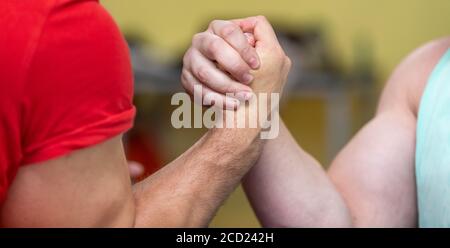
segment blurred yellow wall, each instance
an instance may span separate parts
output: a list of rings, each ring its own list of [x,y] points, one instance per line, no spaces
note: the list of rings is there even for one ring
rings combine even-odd
[[[103,0],[102,2],[115,18],[124,32],[139,33],[154,44],[161,51],[175,51],[182,54],[189,44],[192,36],[211,20],[216,18],[227,19],[261,14],[278,23],[294,28],[298,25],[320,25],[325,31],[327,41],[335,58],[342,62],[344,68],[351,69],[354,63],[354,47],[356,40],[362,37],[371,41],[375,65],[380,87],[393,68],[408,53],[425,42],[449,34],[450,26],[450,0],[319,0],[288,0],[270,1],[258,0],[242,1],[236,0],[220,1],[204,0],[178,1],[170,0],[160,1],[138,0]],[[282,113],[285,121],[298,141],[320,161],[324,161],[325,138],[324,133],[324,103],[316,100],[294,100],[286,104]],[[241,189],[238,189],[227,201],[214,220],[211,226],[228,227],[250,227],[259,226]],[[183,145],[189,146],[190,140]],[[182,134],[177,133],[177,138]]]
[[[142,32],[147,38],[162,49],[182,51],[190,41],[192,35],[208,21],[214,18],[226,18],[239,17],[262,14],[273,20],[279,20],[288,25],[318,23],[324,27],[335,55],[342,60],[347,67],[352,65],[354,39],[362,35],[367,36],[372,40],[375,51],[374,55],[377,68],[381,74],[381,78],[385,79],[396,64],[410,51],[426,41],[449,34],[450,12],[450,1],[446,0],[283,0],[274,1],[254,0],[245,1],[237,0],[220,1],[202,0],[181,1],[177,0],[152,1],[146,0],[103,0],[102,2],[110,11],[124,31]]]

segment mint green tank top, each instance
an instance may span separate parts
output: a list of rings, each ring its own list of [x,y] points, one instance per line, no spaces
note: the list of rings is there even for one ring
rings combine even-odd
[[[418,116],[416,148],[416,175],[418,202],[419,227],[450,227],[450,48],[444,55],[433,71],[430,77],[421,100]]]

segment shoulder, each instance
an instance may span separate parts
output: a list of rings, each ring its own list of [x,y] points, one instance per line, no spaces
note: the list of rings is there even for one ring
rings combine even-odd
[[[90,146],[120,133],[124,132],[132,126],[134,116],[133,95],[133,77],[130,57],[128,47],[122,35],[111,16],[95,1],[75,1],[61,0],[53,9],[49,15],[30,64],[22,98],[21,114],[24,120],[23,133],[24,156],[23,163],[33,163],[46,160],[57,155],[65,154],[70,151]]]
[[[39,38],[39,43],[34,52],[28,75],[29,80],[43,78],[48,86],[56,90],[60,87],[87,89],[105,88],[105,90],[118,87],[130,94],[132,90],[132,76],[130,56],[127,44],[121,32],[113,19],[109,14],[96,0],[59,0],[48,15],[44,28]],[[39,88],[43,84],[37,84]]]
[[[389,79],[387,83],[380,102],[379,110],[382,110],[388,107],[397,106],[401,108],[405,107],[417,117],[417,114],[421,98],[430,77],[434,69],[444,54],[450,47],[450,36],[438,39],[429,42],[416,49],[405,58],[397,67]]]
[[[56,0],[48,15],[47,26],[54,24],[59,24],[60,27],[81,27],[85,30],[94,29],[99,32],[98,28],[102,27],[107,29],[107,31],[119,31],[119,30],[115,22],[106,9],[100,4],[98,0]],[[83,36],[83,32],[78,35]]]

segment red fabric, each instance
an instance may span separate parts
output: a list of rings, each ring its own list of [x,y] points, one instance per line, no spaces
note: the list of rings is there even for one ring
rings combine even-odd
[[[118,28],[107,12],[99,5],[98,1],[80,0],[2,0],[0,4],[0,182],[0,204],[4,200],[7,190],[20,166],[44,161],[64,155],[76,150],[94,145],[120,134],[131,128],[136,110],[132,103],[133,87],[132,74],[128,48]]]

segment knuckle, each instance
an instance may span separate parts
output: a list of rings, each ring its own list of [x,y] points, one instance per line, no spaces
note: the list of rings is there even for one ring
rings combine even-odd
[[[292,62],[290,58],[288,56],[284,56],[282,62],[281,66],[281,70],[285,73],[288,73],[290,70],[292,66]]]
[[[189,78],[189,71],[185,69],[183,69],[181,75],[181,82],[184,89],[188,91],[191,91],[191,87],[190,86],[191,84],[189,80],[190,76]]]
[[[222,43],[220,39],[213,39],[209,44],[207,49],[209,53],[212,57],[215,57],[216,53],[218,53],[221,49]]]
[[[201,43],[201,41],[204,35],[204,32],[200,33],[197,33],[193,36],[192,41],[192,43],[193,45]]]
[[[289,70],[292,66],[292,60],[287,56],[285,56],[285,65]]]
[[[248,66],[244,63],[239,62],[235,62],[231,64],[230,70],[235,74],[240,76],[241,75],[245,74],[249,70]]]
[[[187,81],[186,83],[185,78],[184,80],[182,75],[181,80],[181,84],[184,90],[189,92],[190,90],[187,86]]]
[[[184,67],[188,65],[190,61],[190,58],[192,55],[191,49],[188,49],[188,50],[183,57],[183,65]]]
[[[266,16],[262,15],[258,15],[256,18],[261,21],[268,22],[268,20]]]
[[[208,83],[208,77],[209,73],[208,69],[204,67],[200,67],[196,73],[197,78],[202,82],[204,83]]]
[[[183,69],[181,75],[181,80],[185,82],[188,82],[189,81],[189,77],[188,74],[189,76],[189,71],[187,69]]]
[[[209,28],[214,28],[212,27],[217,26],[217,24],[221,21],[217,19],[214,20],[212,20],[209,25]]]
[[[237,25],[233,24],[234,23],[229,22],[221,29],[220,34],[222,37],[227,38],[231,36],[236,32],[238,31],[238,29]]]

